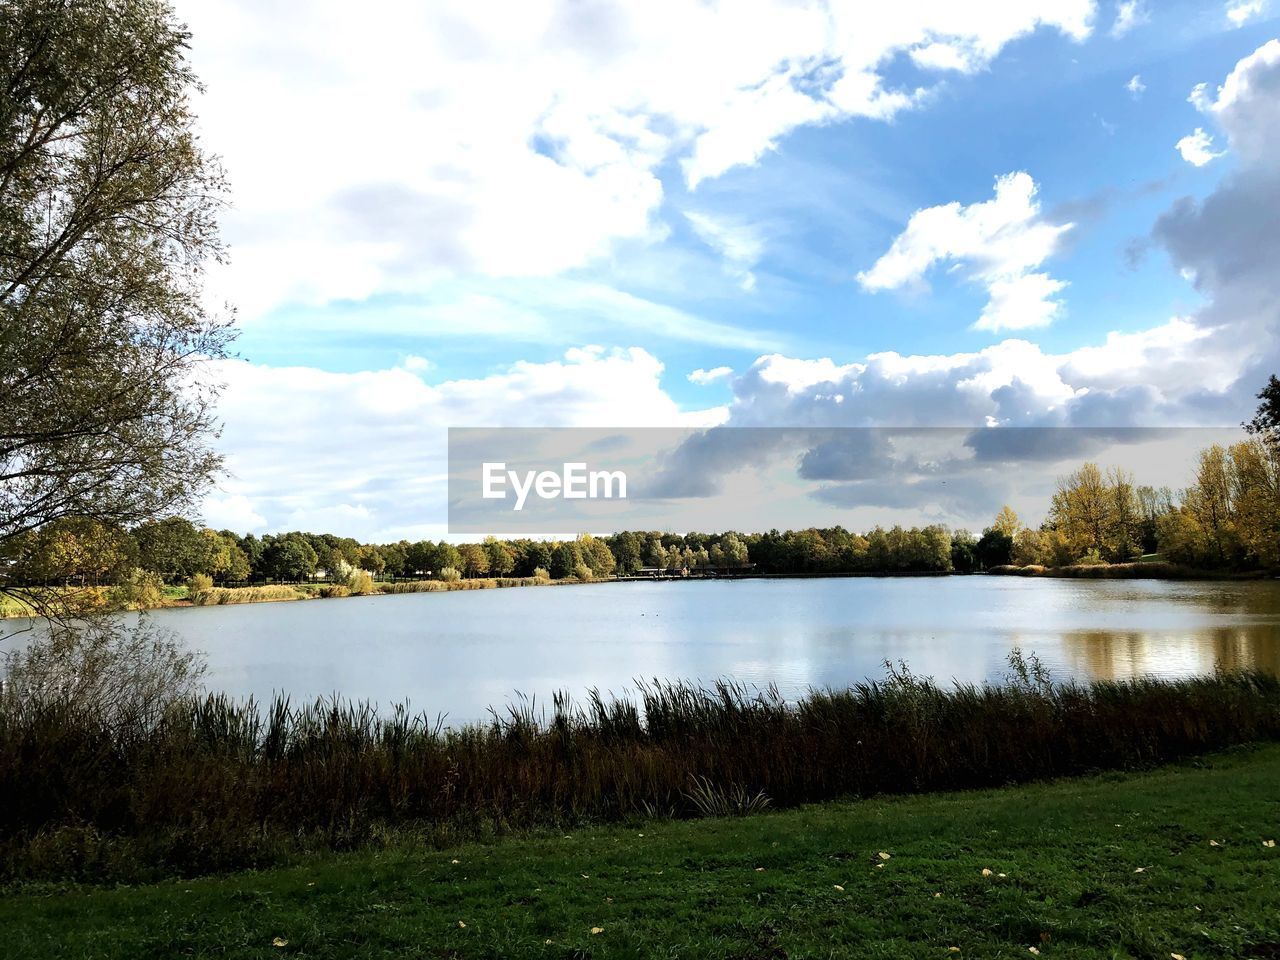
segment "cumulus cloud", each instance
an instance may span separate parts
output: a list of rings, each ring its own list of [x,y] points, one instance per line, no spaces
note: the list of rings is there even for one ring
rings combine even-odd
[[[1062,302],[1054,298],[1067,284],[1037,270],[1057,249],[1061,238],[1073,225],[1050,223],[1042,216],[1035,182],[1026,172],[1015,172],[996,179],[994,199],[963,206],[958,201],[917,211],[886,253],[868,270],[858,273],[859,284],[868,291],[890,290],[922,284],[928,271],[939,263],[951,262],[961,265],[972,279],[988,288],[989,300],[973,328],[994,331],[1046,326],[1061,312]]]
[[[1225,151],[1213,151],[1214,138],[1198,126],[1193,133],[1183,137],[1176,143],[1175,148],[1185,161],[1197,167],[1204,166],[1213,160],[1223,156]]]
[[[708,370],[700,368],[691,372],[688,376],[689,381],[698,385],[706,385],[718,381],[728,379],[733,373],[732,367],[720,366]]]
[[[1266,0],[1231,0],[1225,6],[1225,16],[1232,25],[1238,28],[1242,26],[1253,17],[1261,15],[1265,10],[1267,5]]]
[[[216,4],[179,0],[178,11],[192,29],[192,60],[208,89],[197,108],[205,138],[223,155],[235,192],[235,205],[224,220],[234,259],[216,281],[216,294],[238,304],[247,322],[281,303],[319,304],[389,292],[418,293],[448,274],[552,276],[606,254],[620,241],[647,242],[663,234],[655,213],[663,202],[665,170],[682,170],[687,188],[762,157],[798,126],[861,117],[884,121],[927,100],[929,88],[899,88],[886,78],[886,67],[905,54],[943,72],[986,68],[1009,43],[1042,27],[1080,41],[1090,33],[1093,0],[1035,0],[965,9],[953,4],[902,4],[875,9],[813,1],[749,0],[747,6],[668,0],[626,6],[603,0],[530,0],[497,16],[487,6],[372,0],[353,18],[348,2],[315,0],[304,7],[244,0]]]
[[[1188,99],[1198,110],[1217,123],[1226,135],[1230,146],[1245,164],[1251,166],[1264,166],[1280,145],[1280,69],[1280,39],[1273,39],[1239,61],[1217,90],[1215,96],[1210,96],[1207,83],[1198,84]]]
[[[1117,4],[1115,18],[1109,34],[1114,38],[1119,38],[1125,35],[1138,26],[1148,23],[1150,19],[1150,15],[1141,0],[1124,0]]]
[[[1135,100],[1140,99],[1146,89],[1146,85],[1142,80],[1140,75],[1136,74],[1126,83],[1126,89]]]

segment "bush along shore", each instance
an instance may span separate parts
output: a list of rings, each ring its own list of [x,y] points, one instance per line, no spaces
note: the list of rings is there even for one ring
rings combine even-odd
[[[1236,572],[1195,568],[1165,561],[1074,564],[1058,567],[1048,567],[1038,564],[1016,565],[1012,564],[995,566],[986,572],[992,575],[1081,579],[1149,579],[1172,580],[1250,580],[1275,579],[1278,575],[1273,571],[1252,570]]]
[[[133,880],[270,864],[307,851],[377,847],[408,838],[436,845],[522,829],[630,819],[735,814],[835,798],[993,786],[1100,770],[1128,770],[1245,742],[1280,740],[1280,679],[1250,672],[1172,681],[1054,683],[1015,656],[1012,680],[1004,685],[941,687],[895,668],[887,680],[785,701],[774,690],[752,691],[728,682],[705,688],[678,683],[641,684],[636,698],[607,699],[594,692],[579,706],[558,695],[546,714],[523,700],[482,724],[454,728],[400,706],[381,715],[368,705],[335,701],[296,705],[283,698],[266,705],[233,702],[224,696],[184,696],[158,706],[116,709],[57,695],[5,697],[0,712],[0,874],[4,877]]]

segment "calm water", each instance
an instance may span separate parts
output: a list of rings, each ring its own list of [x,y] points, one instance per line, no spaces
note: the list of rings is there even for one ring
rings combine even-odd
[[[1189,583],[954,577],[624,583],[425,594],[157,611],[154,619],[209,655],[209,687],[264,698],[279,690],[304,698],[336,692],[385,704],[408,698],[414,708],[460,721],[482,717],[488,704],[502,706],[517,690],[546,702],[557,688],[579,697],[590,686],[621,692],[636,678],[712,680],[724,676],[760,685],[775,683],[789,696],[812,686],[840,686],[883,675],[882,660],[903,658],[915,672],[941,681],[999,679],[1011,647],[1037,653],[1057,677],[1114,678],[1145,674],[1173,677],[1212,671],[1215,663],[1256,666],[1280,673],[1280,582]]]

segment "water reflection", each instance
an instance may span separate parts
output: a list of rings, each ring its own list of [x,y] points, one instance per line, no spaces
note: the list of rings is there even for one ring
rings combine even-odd
[[[1120,679],[1143,675],[1171,677],[1210,673],[1217,669],[1258,669],[1280,675],[1280,625],[1263,622],[1239,627],[1210,628],[1182,634],[1132,632],[1107,630],[1080,630],[1064,632],[1061,636],[1063,656],[1070,665],[1070,673],[1081,678]]]
[[[518,690],[546,704],[557,689],[579,698],[590,687],[621,693],[641,678],[711,680],[726,677],[761,686],[773,684],[786,696],[884,677],[884,660],[906,661],[914,672],[943,682],[1000,680],[1013,647],[1037,654],[1057,678],[1116,679],[1148,674],[1169,677],[1211,672],[1215,666],[1260,668],[1280,674],[1280,582],[1189,583],[954,577],[609,584],[398,596],[158,611],[153,618],[208,654],[210,688],[264,699],[279,691],[303,699],[335,693],[385,704],[409,699],[415,708],[461,721],[484,718],[488,705],[501,706]]]

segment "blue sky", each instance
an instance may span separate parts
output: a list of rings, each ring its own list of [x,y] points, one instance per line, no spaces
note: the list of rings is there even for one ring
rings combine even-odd
[[[237,476],[225,492],[235,518],[266,526],[361,513],[369,531],[411,526],[358,494],[323,505],[284,492],[237,412],[270,403],[311,410],[308,398],[260,394],[283,367],[369,407],[364,433],[400,437],[420,426],[425,439],[449,417],[495,425],[613,422],[639,408],[665,423],[808,421],[831,394],[846,391],[849,422],[919,421],[910,385],[953,367],[961,417],[980,423],[1078,423],[1083,416],[1148,425],[1234,422],[1256,374],[1229,348],[1213,354],[1200,383],[1188,372],[1230,296],[1152,230],[1184,196],[1199,205],[1260,164],[1248,130],[1271,129],[1275,98],[1217,93],[1234,71],[1270,82],[1271,58],[1239,67],[1280,33],[1280,8],[1268,2],[1122,3],[1055,0],[983,7],[972,26],[938,3],[876,13],[801,3],[805,16],[762,2],[691,12],[672,0],[666,35],[656,5],[537,3],[497,26],[492,15],[377,0],[360,26],[342,20],[341,4],[317,3],[301,24],[282,4],[231,4],[226,18],[180,3],[193,31],[193,61],[209,88],[199,105],[209,147],[225,156],[234,204],[225,221],[232,265],[212,278],[212,291],[239,308],[239,351],[255,372],[232,371],[226,438]],[[907,232],[915,214],[955,203],[960,230],[994,201],[997,178],[1021,172],[1035,187],[1033,212],[1012,217],[997,203],[994,232],[976,226],[947,254],[936,227]],[[1054,292],[1014,302],[992,329],[973,328],[1003,282],[1025,294],[1033,280]],[[1222,155],[1196,167],[1175,146],[1200,127]],[[422,400],[405,421],[380,422],[378,409],[400,410],[406,375],[423,382]],[[918,359],[882,374],[866,358],[889,352]],[[924,268],[876,267],[896,244]],[[321,452],[307,447],[289,455],[323,472]],[[728,367],[732,372],[695,384],[689,373]],[[1006,398],[1021,389],[1033,398],[1010,414]],[[852,97],[838,92],[840,76],[861,78]],[[1050,321],[1021,325],[1046,300]],[[1272,334],[1271,316],[1237,321]],[[1034,344],[1030,362],[1007,342]],[[1042,241],[1044,255],[1012,262]],[[971,406],[975,376],[987,395]],[[1109,347],[1116,332],[1140,338]],[[1188,102],[1202,82],[1209,100]],[[688,42],[668,34],[688,23]]]

